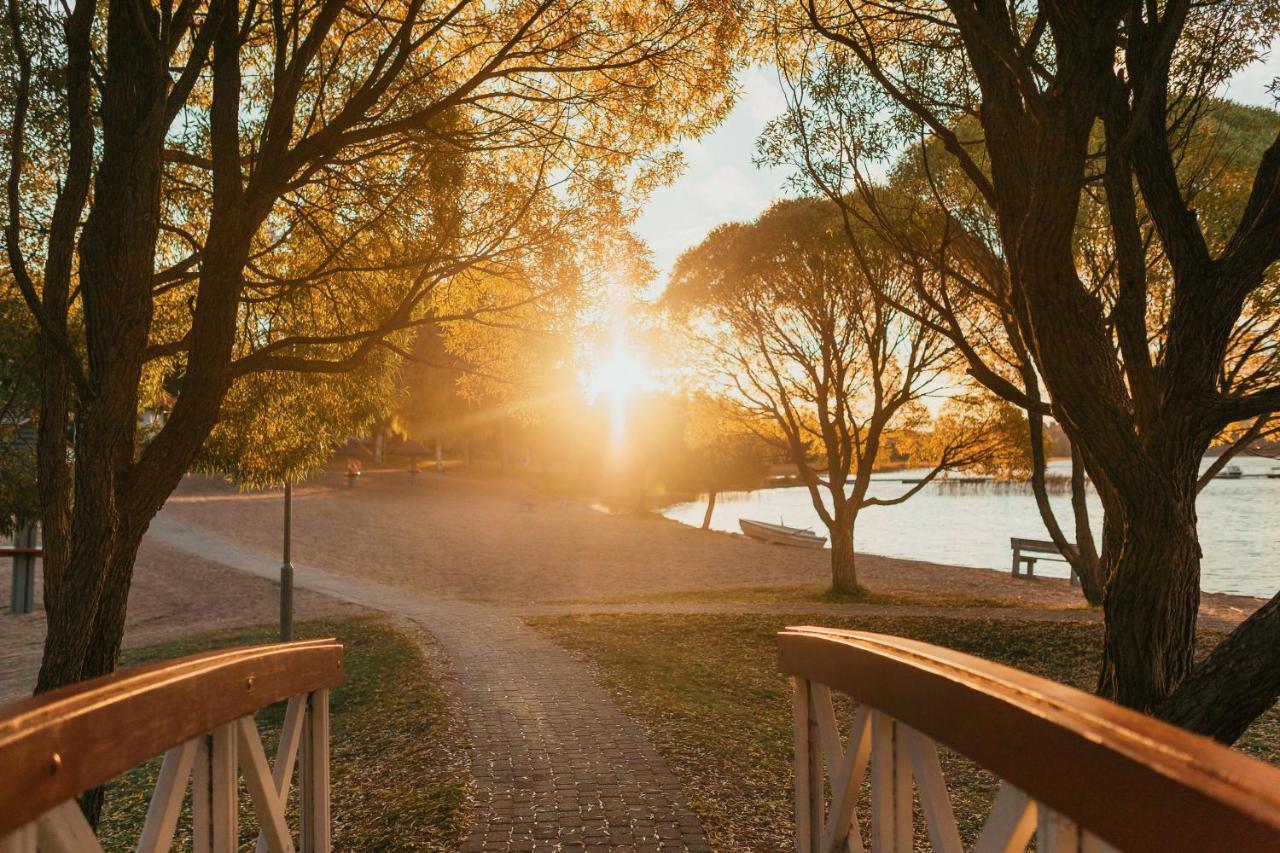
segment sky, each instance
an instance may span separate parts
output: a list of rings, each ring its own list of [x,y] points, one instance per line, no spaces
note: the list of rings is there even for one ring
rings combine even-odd
[[[656,191],[636,225],[636,232],[649,243],[660,276],[655,287],[660,291],[675,260],[682,251],[697,244],[713,227],[728,222],[753,219],[774,201],[789,195],[786,168],[758,169],[753,163],[756,140],[766,123],[785,109],[784,95],[775,68],[755,66],[739,75],[740,96],[732,111],[718,128],[700,139],[687,141],[681,146],[687,164],[684,172],[675,182]],[[1264,106],[1275,106],[1266,86],[1280,74],[1280,42],[1276,42],[1265,58],[1242,70],[1228,83],[1226,95],[1234,100]]]

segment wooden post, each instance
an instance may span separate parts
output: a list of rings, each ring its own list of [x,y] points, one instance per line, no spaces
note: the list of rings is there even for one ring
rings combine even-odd
[[[212,850],[211,774],[211,762],[210,735],[203,735],[198,740],[192,778],[192,821],[193,853],[208,853]]]
[[[793,677],[794,792],[795,818],[795,853],[814,853],[811,808],[812,793],[810,789],[812,752],[810,743],[809,712],[810,701],[808,680]]]
[[[219,725],[213,732],[210,741],[211,758],[210,762],[211,776],[210,794],[213,853],[235,853],[238,849],[238,772],[236,722]]]
[[[0,853],[36,853],[38,835],[37,822],[33,821],[0,838]]]
[[[329,755],[328,733],[329,727],[328,689],[322,689],[310,693],[303,732],[301,779],[301,853],[330,853]]]
[[[11,590],[11,614],[24,614],[34,612],[35,572],[35,556],[31,554],[15,554],[13,558],[13,566]],[[16,529],[14,535],[14,549],[30,549],[36,547],[36,524],[28,523]]]

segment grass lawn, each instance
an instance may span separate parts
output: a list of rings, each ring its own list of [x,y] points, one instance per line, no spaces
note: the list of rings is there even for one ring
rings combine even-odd
[[[331,693],[331,762],[334,850],[455,850],[470,821],[469,778],[465,726],[450,705],[439,678],[413,638],[380,619],[363,618],[343,621],[303,623],[295,630],[299,639],[334,636],[344,642],[345,682]],[[158,758],[134,769],[109,786],[100,834],[105,850],[133,849],[159,765]],[[274,626],[202,635],[125,654],[124,666],[230,646],[275,641]],[[261,711],[256,719],[269,756],[273,756],[283,717],[283,704]],[[242,780],[241,785],[241,849],[251,850],[258,830]],[[189,799],[178,829],[177,850],[189,845]],[[291,825],[296,828],[296,785],[290,803]]]
[[[1094,683],[1102,626],[1092,623],[966,619],[912,616],[834,617],[753,615],[607,615],[540,618],[531,623],[589,662],[626,711],[641,724],[683,784],[685,794],[703,822],[715,850],[784,850],[792,844],[790,686],[777,670],[775,632],[789,624],[819,624],[900,635],[965,651],[1086,689]],[[984,817],[995,789],[995,779],[966,760],[942,750],[942,759],[962,833],[971,842]],[[1273,710],[1257,722],[1239,746],[1272,762],[1280,761],[1280,714]],[[865,789],[861,814],[866,815]],[[847,717],[848,707],[836,709]]]

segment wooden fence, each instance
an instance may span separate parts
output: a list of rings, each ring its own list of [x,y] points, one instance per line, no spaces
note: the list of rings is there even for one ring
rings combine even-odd
[[[915,803],[917,799],[930,848],[947,853],[964,850],[937,752],[942,744],[990,771],[1002,781],[973,849],[980,851],[1025,851],[1034,837],[1037,853],[1068,851],[1280,851],[1280,770],[1229,748],[1067,686],[954,651],[895,637],[814,627],[794,627],[779,635],[781,668],[794,682],[796,849],[799,853],[872,850],[876,853],[906,853],[916,845]],[[841,738],[832,701],[833,689],[857,702],[848,739]],[[870,768],[869,815],[859,815],[857,806]]]
[[[232,853],[238,849],[238,782],[242,775],[260,830],[257,853],[294,851],[294,836],[286,821],[286,804],[297,764],[300,808],[298,848],[307,853],[326,853],[330,849],[328,711],[329,689],[341,683],[343,646],[333,640],[318,640],[215,651],[125,671],[24,700],[0,710],[0,853],[98,851],[102,849],[73,798],[153,757],[164,756],[137,846],[139,852],[169,850],[187,791],[191,787],[193,849],[202,853]],[[274,761],[269,763],[253,717],[259,709],[287,700],[283,727]]]

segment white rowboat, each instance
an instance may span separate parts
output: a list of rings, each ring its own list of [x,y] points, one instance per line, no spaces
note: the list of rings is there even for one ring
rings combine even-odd
[[[826,542],[826,537],[815,534],[811,530],[789,527],[783,525],[745,519],[740,519],[739,524],[742,531],[746,536],[769,543],[809,548],[822,548]]]

